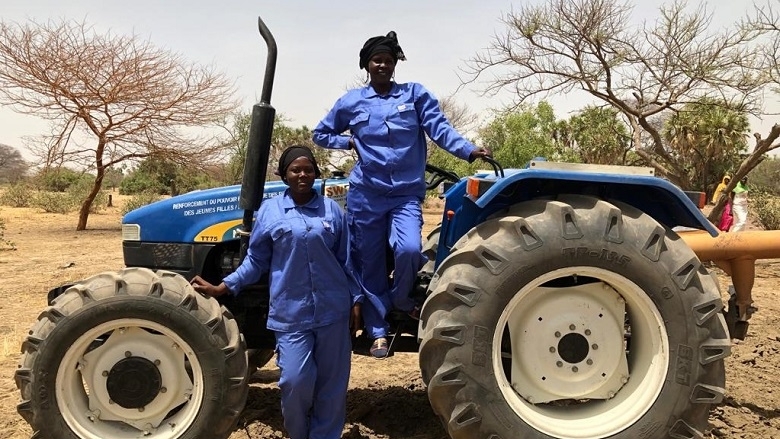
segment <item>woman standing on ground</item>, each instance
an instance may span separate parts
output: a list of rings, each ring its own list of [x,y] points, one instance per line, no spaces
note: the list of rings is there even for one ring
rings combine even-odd
[[[346,218],[337,203],[316,193],[312,186],[320,172],[311,150],[303,146],[293,146],[283,152],[279,162],[278,173],[289,187],[283,195],[265,200],[258,211],[254,227],[251,233],[247,255],[237,270],[215,286],[197,276],[191,281],[196,291],[213,296],[239,293],[244,286],[257,282],[263,274],[269,273],[270,303],[267,328],[275,332],[277,344],[277,363],[281,372],[279,383],[284,424],[291,439],[340,439],[346,416],[346,395],[351,363],[351,329],[358,326],[362,294],[347,260],[347,241]]]
[[[366,87],[351,90],[341,97],[314,130],[313,140],[318,146],[334,149],[355,149],[359,159],[350,174],[350,187],[347,199],[347,209],[352,257],[367,297],[363,307],[363,317],[367,334],[374,340],[370,352],[375,358],[384,358],[388,352],[386,315],[393,308],[407,312],[417,319],[420,310],[409,296],[417,273],[427,260],[421,252],[422,204],[425,194],[426,134],[439,146],[459,158],[471,161],[491,154],[488,149],[478,148],[459,134],[449,123],[434,96],[419,83],[397,83],[393,81],[397,60],[406,60],[394,31],[384,36],[372,37],[366,41],[359,53],[359,67],[366,70],[369,79]],[[394,261],[393,284],[389,287],[385,259],[388,240],[392,249]]]
[[[745,176],[735,187],[732,192],[732,214],[734,218],[734,222],[733,227],[729,230],[732,232],[742,231],[746,227],[748,212],[748,197],[747,176]]]

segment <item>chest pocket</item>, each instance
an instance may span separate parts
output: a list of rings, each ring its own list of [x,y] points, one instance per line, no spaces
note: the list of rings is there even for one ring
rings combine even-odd
[[[419,127],[419,121],[415,106],[410,103],[397,105],[388,115],[386,121],[389,131],[398,135],[415,135]]]
[[[359,136],[368,128],[369,122],[369,113],[364,111],[354,116],[349,122],[349,128],[351,133]]]
[[[278,222],[273,228],[270,233],[272,239],[275,243],[280,242],[289,241],[292,235],[292,229],[289,224],[282,222]]]

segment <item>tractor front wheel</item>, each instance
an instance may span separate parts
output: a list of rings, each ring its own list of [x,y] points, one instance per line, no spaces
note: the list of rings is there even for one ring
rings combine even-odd
[[[161,439],[225,439],[231,434],[247,398],[247,364],[244,341],[232,316],[214,300],[196,293],[184,278],[174,273],[130,267],[120,272],[102,273],[72,286],[42,313],[23,344],[23,355],[15,379],[23,400],[17,410],[33,428],[34,437],[65,439],[123,439],[138,438]]]

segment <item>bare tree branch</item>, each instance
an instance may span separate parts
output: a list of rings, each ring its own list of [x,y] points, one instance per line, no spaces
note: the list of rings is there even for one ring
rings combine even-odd
[[[536,98],[565,94],[581,90],[619,110],[636,133],[632,136],[634,151],[662,175],[684,187],[689,183],[685,167],[678,163],[651,119],[705,98],[756,115],[762,111],[762,92],[767,82],[760,61],[769,56],[761,54],[757,43],[768,30],[739,23],[724,29],[713,29],[711,15],[703,5],[690,10],[682,0],[660,8],[658,18],[638,26],[631,25],[632,4],[619,0],[548,0],[541,4],[525,4],[505,16],[506,32],[496,36],[491,46],[483,53],[475,55],[465,69],[466,83],[482,83],[487,96],[508,90],[515,98],[515,106]],[[649,148],[643,143],[646,138],[652,139]]]

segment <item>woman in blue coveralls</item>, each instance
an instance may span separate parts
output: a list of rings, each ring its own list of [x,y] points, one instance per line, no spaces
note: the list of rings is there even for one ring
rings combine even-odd
[[[375,358],[384,358],[388,352],[386,315],[393,308],[410,313],[412,317],[419,318],[419,308],[409,296],[417,273],[427,260],[421,251],[421,234],[423,219],[421,205],[425,195],[426,134],[439,146],[459,158],[471,161],[491,154],[487,148],[478,148],[459,134],[450,124],[441,110],[437,99],[419,83],[394,83],[394,71],[397,61],[406,59],[393,31],[384,36],[368,38],[359,54],[359,68],[367,70],[369,80],[366,87],[351,90],[341,97],[314,130],[313,141],[321,147],[346,150],[354,148],[359,158],[349,177],[350,187],[347,198],[347,212],[350,231],[351,258],[367,297],[362,310],[365,329],[373,340],[370,351]],[[388,286],[385,249],[388,241],[392,249],[394,261],[393,284]]]
[[[247,256],[235,272],[226,277],[220,285],[215,286],[197,276],[191,281],[196,291],[213,296],[239,293],[244,286],[257,282],[263,274],[269,273],[270,303],[267,327],[275,333],[277,344],[277,363],[281,372],[279,383],[284,424],[291,439],[340,439],[346,415],[346,396],[351,363],[351,332],[359,327],[362,293],[348,263],[346,217],[338,204],[331,199],[320,196],[312,187],[320,172],[311,150],[303,146],[292,146],[282,153],[277,171],[289,187],[283,195],[265,200],[258,211],[250,238]]]

